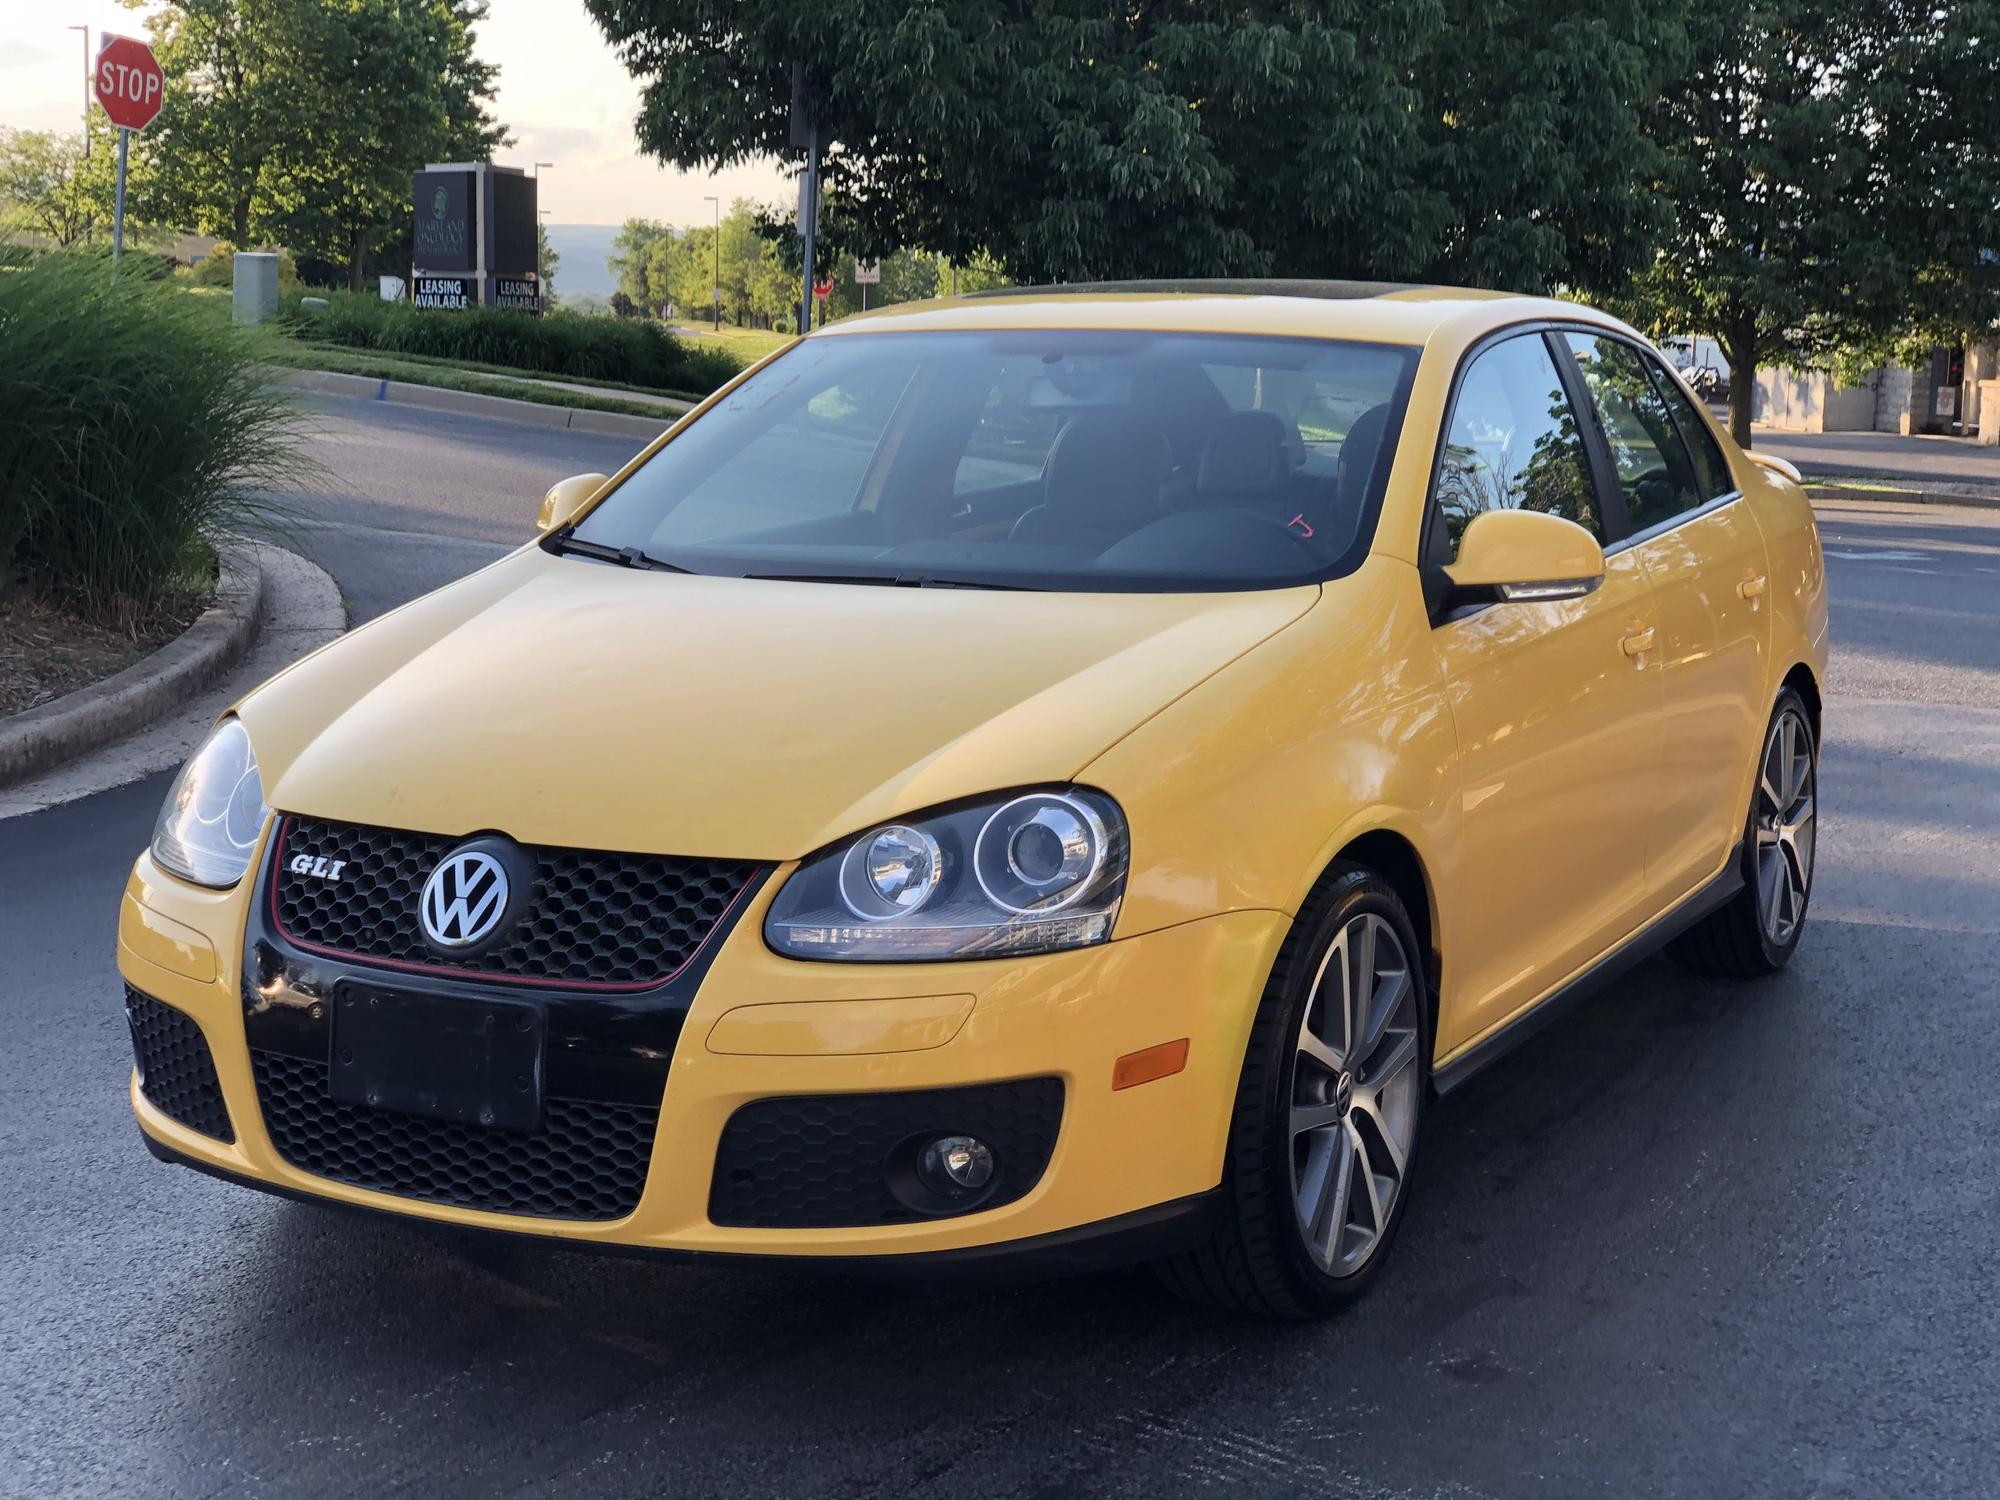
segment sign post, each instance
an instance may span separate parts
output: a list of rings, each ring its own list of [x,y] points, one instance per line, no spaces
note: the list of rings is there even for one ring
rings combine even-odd
[[[149,46],[143,40],[106,34],[101,41],[94,74],[95,92],[98,103],[119,130],[114,210],[114,261],[122,254],[122,244],[130,132],[145,129],[158,115],[163,103],[164,73]]]
[[[858,258],[854,261],[853,280],[861,292],[861,312],[867,312],[867,288],[871,285],[879,284],[881,277],[880,260],[864,261]]]

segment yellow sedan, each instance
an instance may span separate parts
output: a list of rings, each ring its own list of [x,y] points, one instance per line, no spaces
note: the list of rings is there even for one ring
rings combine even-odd
[[[182,771],[124,893],[118,954],[136,1055],[130,1101],[159,1157],[294,1196],[584,1245],[932,1267],[1008,1256],[1052,1266],[1147,1260],[1187,1295],[1265,1315],[1318,1316],[1355,1297],[1380,1272],[1419,1170],[1425,1107],[1576,999],[1662,946],[1696,972],[1760,975],[1783,966],[1801,938],[1811,887],[1827,598],[1813,519],[1796,477],[1737,450],[1643,338],[1580,305],[1469,291],[1322,283],[1201,283],[1010,291],[857,317],[789,346],[711,398],[615,476],[579,475],[544,497],[537,542],[348,636],[241,699]]]

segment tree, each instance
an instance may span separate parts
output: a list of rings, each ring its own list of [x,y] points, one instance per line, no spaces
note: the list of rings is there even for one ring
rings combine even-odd
[[[1021,278],[1286,274],[1451,279],[1529,288],[1613,286],[1646,259],[1665,209],[1649,190],[1656,157],[1640,130],[1641,108],[1682,60],[1677,8],[1549,0],[1394,0],[1378,6],[1309,7],[1294,3],[1088,5],[1084,0],[943,0],[917,7],[872,0],[794,0],[746,7],[707,0],[587,0],[588,7],[645,89],[637,133],[646,149],[683,167],[714,168],[761,155],[798,156],[787,135],[793,61],[803,61],[830,149],[826,172],[869,252],[920,245],[963,262],[988,251]]]
[[[341,263],[358,289],[369,254],[397,242],[410,228],[410,174],[430,160],[483,159],[507,139],[488,111],[498,72],[476,58],[473,29],[486,13],[486,0],[173,0],[148,24],[169,83],[160,118],[143,143],[153,167],[150,205],[155,216],[242,243],[283,242],[304,257]]]
[[[1629,315],[1658,334],[1701,333],[1716,340],[1730,364],[1730,428],[1738,443],[1749,446],[1755,373],[1763,364],[1822,369],[1857,351],[1878,351],[1914,331],[1988,327],[2000,311],[2000,269],[1981,255],[2000,243],[2000,164],[1996,164],[1991,127],[2000,117],[2000,5],[1976,0],[1708,0],[1691,17],[1692,60],[1684,76],[1665,92],[1649,124],[1667,154],[1660,190],[1676,204],[1674,228],[1628,301]]]
[[[110,202],[102,170],[92,171],[94,163],[86,158],[82,135],[0,128],[0,214],[19,218],[26,228],[62,248],[85,242],[94,223],[108,223]]]
[[[664,286],[655,287],[651,278],[651,250],[656,243],[671,236],[672,230],[660,221],[633,216],[625,221],[613,241],[613,252],[606,263],[616,282],[618,292],[624,295],[636,315],[651,317],[658,315],[666,300]]]
[[[545,224],[537,222],[537,276],[545,309],[556,306],[555,283],[561,257],[550,243]]]

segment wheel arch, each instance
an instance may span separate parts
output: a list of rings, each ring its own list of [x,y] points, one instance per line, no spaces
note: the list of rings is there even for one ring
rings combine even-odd
[[[1805,703],[1812,732],[1815,752],[1821,743],[1822,695],[1816,675],[1808,663],[1801,661],[1794,664],[1786,674],[1780,686],[1794,689]]]
[[[1377,827],[1349,837],[1322,869],[1315,888],[1342,862],[1367,867],[1390,885],[1409,913],[1424,948],[1426,987],[1433,1025],[1436,1021],[1437,998],[1442,977],[1442,957],[1438,913],[1431,875],[1417,846],[1402,833],[1390,827]]]

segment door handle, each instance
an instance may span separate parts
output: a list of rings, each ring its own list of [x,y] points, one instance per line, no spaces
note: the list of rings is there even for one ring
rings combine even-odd
[[[1621,642],[1621,648],[1626,655],[1636,658],[1642,657],[1653,648],[1655,640],[1655,629],[1650,627],[1626,635]]]
[[[1767,587],[1768,580],[1766,575],[1756,575],[1746,579],[1738,585],[1739,596],[1747,600],[1754,599],[1763,594]]]

